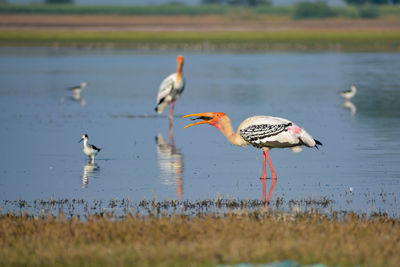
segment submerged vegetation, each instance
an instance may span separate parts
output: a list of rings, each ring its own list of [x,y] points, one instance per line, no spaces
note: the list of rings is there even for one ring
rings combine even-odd
[[[118,201],[112,200],[104,205],[109,211],[90,214],[84,219],[66,214],[60,208],[58,214],[46,213],[34,216],[29,213],[20,211],[31,206],[45,209],[49,207],[85,205],[83,200],[62,200],[37,201],[30,203],[22,200],[8,203],[19,207],[19,211],[3,211],[0,217],[0,260],[3,265],[92,265],[179,266],[213,266],[217,264],[232,264],[244,262],[257,263],[266,263],[290,259],[302,264],[323,263],[328,265],[353,266],[396,266],[400,260],[400,221],[383,214],[361,215],[353,213],[337,213],[325,214],[315,210],[305,211],[297,209],[287,212],[266,208],[259,200],[227,200],[222,199],[191,202],[187,201],[141,201],[134,205],[135,209],[125,210],[117,219],[114,212],[124,207],[133,207],[127,200]],[[331,202],[328,198],[305,200],[303,204],[324,207]],[[222,214],[218,208],[226,209]],[[180,209],[185,212],[177,212],[173,210]],[[282,201],[278,198],[275,205]],[[96,201],[95,206],[102,205]]]

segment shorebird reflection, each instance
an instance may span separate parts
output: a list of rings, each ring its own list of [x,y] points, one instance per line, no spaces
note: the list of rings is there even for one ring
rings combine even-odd
[[[72,100],[81,102],[80,103],[82,107],[86,106],[86,102],[84,98],[81,97],[81,91],[87,86],[87,82],[85,81],[84,81],[79,85],[67,88],[68,90],[72,91]]]
[[[81,106],[84,107],[88,104],[87,103],[86,100],[82,97],[81,96],[79,92],[77,93],[73,92],[71,99],[73,101],[80,103]]]
[[[157,158],[159,166],[160,172],[161,183],[168,185],[176,185],[177,197],[181,201],[183,194],[183,156],[176,147],[172,135],[170,135],[170,139],[168,144],[160,133],[156,138],[157,148]]]
[[[100,167],[95,163],[91,161],[88,162],[88,163],[83,166],[82,183],[82,188],[87,188],[89,182],[89,178],[93,178],[95,177],[95,173],[99,171]]]
[[[357,109],[356,105],[349,100],[347,100],[342,104],[342,108],[343,107],[350,110],[351,115],[355,115],[355,114],[357,110]]]

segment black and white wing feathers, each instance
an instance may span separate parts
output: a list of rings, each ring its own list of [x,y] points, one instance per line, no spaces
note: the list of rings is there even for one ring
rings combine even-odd
[[[98,152],[102,149],[100,148],[99,148],[94,145],[90,145],[93,149],[98,151]]]
[[[305,130],[289,120],[281,118],[268,116],[254,116],[243,121],[239,127],[239,134],[247,143],[258,148],[263,149],[278,148],[291,147],[294,152],[298,152],[301,151],[301,146],[304,145],[309,147],[313,147],[320,142],[313,139]]]
[[[157,105],[155,109],[157,113],[162,113],[164,109],[165,109],[169,102],[177,100],[183,91],[184,90],[185,82],[183,78],[184,77],[180,77],[178,81],[177,73],[173,73],[163,80],[160,86],[159,91],[157,97]]]
[[[292,124],[290,121],[289,123],[273,124],[262,124],[250,125],[250,126],[240,130],[240,134],[243,139],[250,144],[257,147],[265,147],[268,142],[276,140],[276,138],[272,138],[283,132],[286,132]]]

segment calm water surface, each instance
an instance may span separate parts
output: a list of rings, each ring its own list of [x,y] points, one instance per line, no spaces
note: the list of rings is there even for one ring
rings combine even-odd
[[[91,200],[129,199],[135,201],[155,198],[159,200],[179,199],[186,200],[214,199],[218,196],[241,199],[262,199],[262,187],[259,178],[262,171],[262,154],[258,149],[234,147],[215,128],[205,125],[183,129],[190,121],[182,119],[182,115],[199,112],[220,111],[229,115],[235,129],[244,118],[256,115],[271,115],[287,118],[302,126],[325,145],[319,149],[305,149],[300,153],[293,153],[287,149],[270,151],[271,157],[279,179],[272,198],[281,197],[285,200],[326,196],[335,201],[334,208],[364,212],[385,211],[397,216],[399,212],[400,190],[400,53],[270,53],[248,54],[220,53],[185,53],[184,73],[187,86],[175,109],[173,136],[169,136],[167,115],[156,116],[154,109],[156,96],[161,80],[176,69],[175,59],[177,52],[139,52],[131,50],[78,50],[74,49],[0,48],[0,145],[2,149],[0,164],[0,200],[67,198]],[[96,158],[95,164],[89,164],[78,141],[83,133],[89,134],[89,142],[103,149]],[[345,105],[338,92],[349,88],[353,83],[360,89],[352,104]],[[77,84],[84,80],[89,83],[77,101],[66,88]]]

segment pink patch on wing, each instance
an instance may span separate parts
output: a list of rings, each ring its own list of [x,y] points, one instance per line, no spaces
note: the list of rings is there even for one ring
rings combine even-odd
[[[296,125],[288,127],[288,130],[296,135],[298,135],[302,132],[302,128]]]

